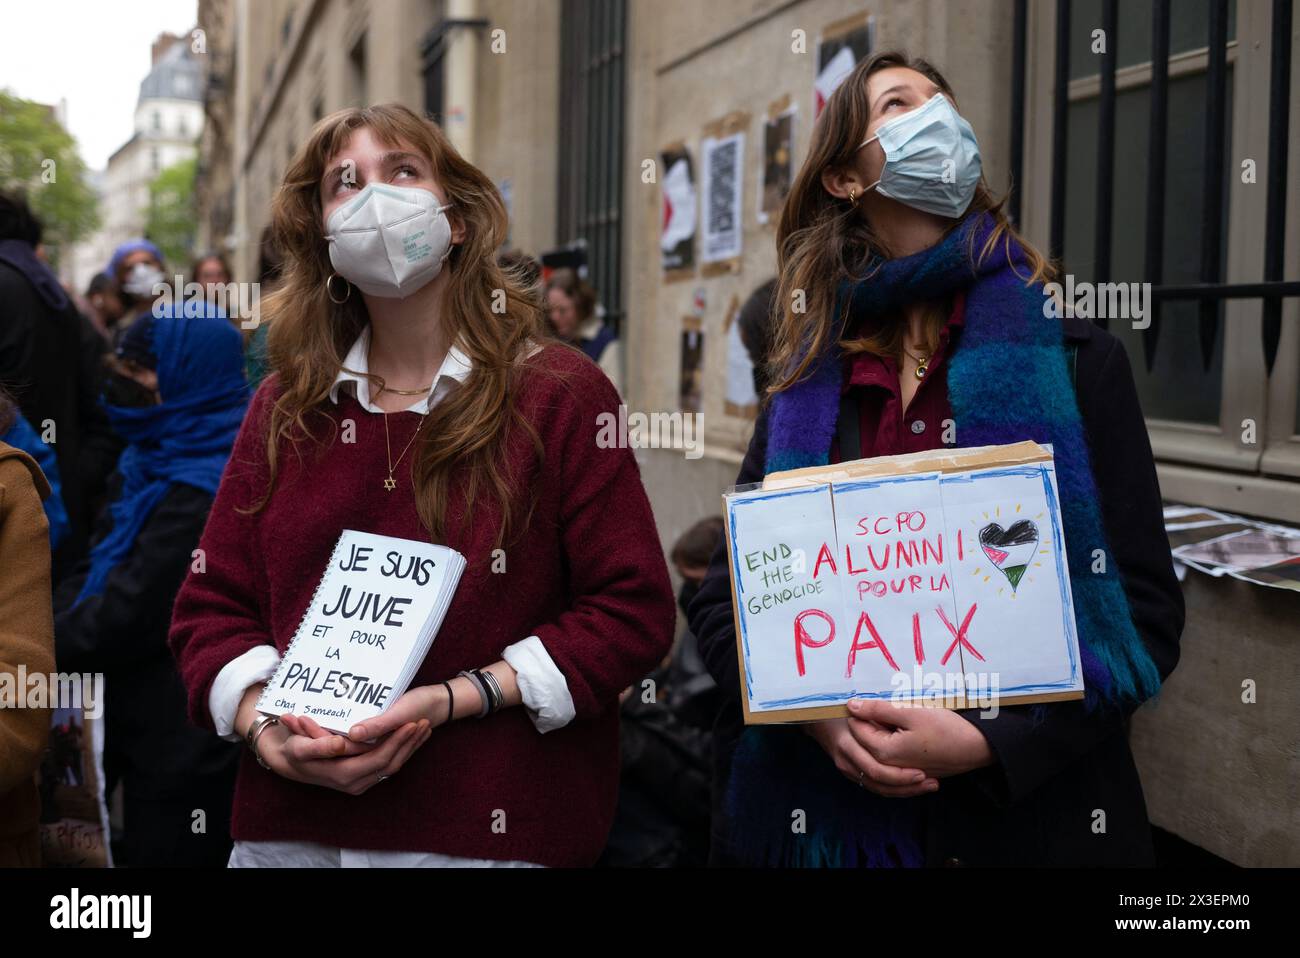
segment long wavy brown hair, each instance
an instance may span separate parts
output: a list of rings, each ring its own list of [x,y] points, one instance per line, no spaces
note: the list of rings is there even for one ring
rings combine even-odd
[[[321,441],[312,428],[313,418],[336,426],[323,410],[346,353],[369,321],[363,300],[355,293],[338,305],[327,295],[326,282],[333,270],[323,229],[320,184],[328,162],[359,128],[368,128],[383,145],[416,150],[429,159],[434,176],[452,205],[449,216],[465,226],[465,240],[453,248],[442,270],[448,275],[440,317],[449,343],[457,343],[473,367],[463,384],[451,391],[425,415],[415,442],[411,468],[420,519],[435,541],[446,541],[451,493],[462,479],[466,522],[485,494],[501,516],[495,540],[502,545],[519,515],[517,481],[503,471],[511,424],[518,424],[541,455],[541,442],[536,430],[517,407],[516,398],[531,347],[545,338],[538,303],[521,284],[517,275],[498,266],[495,254],[507,235],[507,213],[500,194],[489,178],[460,155],[434,123],[395,103],[339,111],[320,120],[289,166],[272,204],[271,237],[283,256],[281,282],[263,303],[269,364],[283,386],[271,412],[267,437],[270,484],[253,511],[263,508],[273,491],[282,443],[297,447],[303,438]]]
[[[805,376],[832,336],[841,337],[847,317],[836,313],[836,288],[841,279],[866,280],[868,264],[873,256],[892,256],[865,216],[851,202],[831,195],[822,184],[823,170],[850,168],[870,122],[867,82],[872,75],[887,68],[907,68],[922,74],[956,102],[950,84],[930,62],[895,51],[885,51],[864,59],[830,96],[813,130],[808,156],[799,171],[784,204],[777,231],[778,287],[773,302],[774,341],[769,363],[772,380],[768,395],[787,389]],[[1049,280],[1055,272],[1045,258],[1017,235],[1003,211],[1005,197],[996,200],[982,175],[967,212],[989,212],[997,223],[980,252],[969,251],[974,262],[982,263],[1000,247],[1009,258],[1012,240],[1021,244],[1032,270],[1027,283]],[[838,347],[846,353],[867,352],[898,357],[907,327],[900,316],[866,336],[838,339]],[[925,312],[925,336],[931,350],[948,313],[949,303],[929,303]],[[949,232],[962,221],[955,219]]]

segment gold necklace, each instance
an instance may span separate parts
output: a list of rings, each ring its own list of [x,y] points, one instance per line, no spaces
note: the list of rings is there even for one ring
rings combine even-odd
[[[391,456],[391,442],[388,424],[388,413],[383,411],[386,443],[386,451],[388,466],[388,475],[384,482],[384,488],[388,491],[393,491],[396,487],[396,482],[394,476],[395,469],[415,441],[427,412],[427,407],[426,412],[421,415],[420,422],[410,440],[394,462]],[[433,387],[433,383],[423,389],[411,390],[399,390],[388,388],[381,378],[381,385],[376,397],[384,391],[403,396],[428,395]],[[369,367],[369,356],[367,352],[367,364]]]
[[[921,380],[924,378],[928,369],[928,363],[932,353],[924,357],[918,357],[913,355],[903,346],[903,352],[917,364],[915,375],[916,379]]]
[[[433,389],[433,383],[426,387],[410,390],[404,390],[394,389],[385,385],[387,384],[381,384],[379,392],[381,394],[386,391],[393,394],[403,396],[415,396],[426,395]]]
[[[386,447],[388,466],[388,476],[384,481],[384,488],[389,491],[393,491],[396,487],[396,482],[394,476],[394,470],[409,449],[418,435],[419,429],[427,413],[421,414],[420,422],[407,445],[399,455],[395,463],[391,458],[391,443],[388,425],[388,412],[383,412],[386,441]]]

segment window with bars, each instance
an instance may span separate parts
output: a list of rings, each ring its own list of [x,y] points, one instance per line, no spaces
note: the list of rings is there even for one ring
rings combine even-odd
[[[621,332],[623,319],[622,258],[625,38],[627,0],[563,0],[561,15],[559,150],[558,167],[557,242],[561,245],[586,244],[589,278],[605,310],[606,322]]]
[[[1064,271],[1090,281],[1153,279],[1156,283],[1194,284],[1202,279],[1202,250],[1210,243],[1214,266],[1207,279],[1223,275],[1226,245],[1218,241],[1228,217],[1228,190],[1220,191],[1217,212],[1208,207],[1215,197],[1204,189],[1208,159],[1205,153],[1210,85],[1207,73],[1209,3],[1193,0],[1170,11],[1167,54],[1173,70],[1166,87],[1164,195],[1178,197],[1178,203],[1163,202],[1159,263],[1147,263],[1146,199],[1161,187],[1146,161],[1153,139],[1150,121],[1153,97],[1152,2],[1117,5],[1113,45],[1115,80],[1110,107],[1103,109],[1101,58],[1091,53],[1092,29],[1104,28],[1102,0],[1076,0],[1071,5],[1067,141],[1082,145],[1069,153],[1064,181],[1065,209],[1061,261]],[[1186,300],[1161,303],[1146,334],[1122,322],[1109,325],[1131,355],[1146,416],[1154,419],[1209,424],[1220,420],[1223,371],[1222,300],[1205,300],[1210,312],[1202,329],[1198,302]],[[1099,209],[1099,149],[1089,150],[1085,144],[1097,142],[1104,111],[1112,113],[1111,210]],[[1227,19],[1224,91],[1230,93],[1236,49],[1232,18]],[[1214,162],[1227,169],[1229,137],[1220,135]],[[1231,95],[1225,97],[1220,130],[1231,129]],[[1109,223],[1109,235],[1099,242],[1099,227]],[[1167,389],[1175,381],[1186,388]]]
[[[1167,492],[1242,510],[1300,521],[1300,327],[1300,269],[1296,238],[1300,188],[1288,192],[1287,161],[1298,152],[1291,112],[1292,0],[1240,3],[1224,0],[1068,0],[1040,4],[1017,0],[1014,9],[1012,160],[1016,190],[1010,209],[1078,282],[1151,282],[1154,301],[1147,330],[1126,320],[1096,321],[1122,340],[1130,357]],[[1292,223],[1291,250],[1287,252],[1287,219]]]
[[[444,0],[432,0],[431,7],[433,26],[422,38],[420,44],[421,68],[424,90],[424,114],[440,125],[444,123],[445,73],[445,57],[450,27],[446,17],[446,5]]]

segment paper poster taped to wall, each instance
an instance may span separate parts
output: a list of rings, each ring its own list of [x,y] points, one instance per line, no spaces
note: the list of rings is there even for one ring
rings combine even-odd
[[[703,356],[704,335],[700,316],[686,316],[683,320],[683,328],[681,342],[681,371],[679,405],[683,412],[700,413],[702,408]]]
[[[757,216],[760,223],[770,223],[778,216],[791,187],[793,178],[794,124],[796,108],[788,94],[770,106],[763,133],[763,171]]]
[[[711,268],[708,272],[739,268],[743,235],[743,183],[746,116],[734,114],[707,127],[701,144],[703,189],[701,196],[701,263]]]
[[[724,498],[746,722],[754,723],[811,720],[845,714],[849,698],[876,698],[962,708],[1082,697],[1083,681],[1054,465],[1049,448],[1027,442],[968,450],[939,450],[769,475],[761,488],[731,493]]]
[[[662,150],[660,156],[663,173],[661,184],[661,198],[662,208],[660,242],[662,270],[666,278],[691,275],[695,266],[694,254],[697,214],[696,190],[691,155],[685,144],[675,144]]]
[[[834,91],[852,71],[858,62],[870,55],[875,45],[875,19],[869,14],[861,13],[829,25],[822,31],[817,50],[817,75],[814,83],[813,118],[818,117],[824,108],[826,102]]]

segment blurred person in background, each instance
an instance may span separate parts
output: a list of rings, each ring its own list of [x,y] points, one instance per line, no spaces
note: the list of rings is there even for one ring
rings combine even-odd
[[[111,258],[107,271],[117,284],[126,312],[115,328],[109,341],[115,350],[125,333],[135,321],[149,314],[158,296],[155,291],[158,285],[169,282],[161,252],[155,244],[145,238],[136,238],[123,243],[116,248]]]
[[[190,281],[203,287],[204,297],[208,303],[222,306],[228,318],[235,322],[238,317],[233,316],[235,304],[226,303],[224,288],[233,282],[233,274],[224,256],[216,252],[208,252],[197,257],[192,263],[190,273]]]
[[[7,389],[25,419],[39,437],[53,448],[62,482],[62,496],[70,527],[52,561],[55,578],[59,580],[84,552],[95,507],[121,447],[98,404],[99,362],[104,342],[89,320],[80,314],[47,265],[36,256],[43,228],[22,196],[0,193],[0,385]]]
[[[11,687],[19,687],[18,668],[25,668],[27,675],[52,673],[55,667],[51,598],[51,574],[48,524],[40,502],[51,489],[33,458],[0,440],[0,554],[5,567],[0,579],[0,672],[8,673]],[[40,804],[35,778],[50,732],[49,708],[0,707],[0,867],[39,867],[41,863],[39,835]]]
[[[57,652],[60,670],[105,673],[105,774],[108,794],[120,780],[124,787],[124,830],[120,854],[126,866],[223,865],[230,851],[229,821],[239,748],[191,725],[185,719],[186,695],[166,643],[173,599],[196,558],[193,554],[248,401],[240,334],[212,306],[197,300],[158,308],[162,317],[145,316],[129,329],[112,359],[104,393],[108,416],[129,443],[110,482],[111,500],[97,522],[91,554],[57,590],[54,599]],[[194,809],[206,812],[206,832],[197,835],[190,825]]]
[[[700,655],[695,637],[687,628],[659,668],[623,694],[620,731],[621,777],[615,822],[600,864],[609,867],[701,867],[707,863],[710,839],[712,754],[711,728],[718,711],[717,688]],[[682,580],[677,602],[683,616],[705,576],[712,555],[723,534],[723,520],[717,515],[697,522],[675,542],[670,556]]]
[[[59,548],[69,533],[69,524],[66,508],[63,502],[57,461],[53,449],[40,438],[8,395],[0,387],[0,443],[6,444],[27,453],[38,464],[50,487],[50,494],[44,499],[44,509],[49,526],[51,551]]]
[[[267,344],[268,326],[259,306],[257,312],[258,324],[251,329],[244,330],[245,344],[245,372],[251,390],[255,390],[269,370],[267,354]],[[263,229],[259,245],[258,289],[256,294],[259,302],[280,285],[283,257],[274,240],[271,229],[269,225]]]
[[[673,705],[686,721],[695,726],[707,729],[711,727],[716,715],[717,687],[699,652],[697,640],[687,627],[684,631],[672,656],[670,674]],[[677,600],[682,615],[688,619],[687,609],[698,593],[706,575],[714,552],[724,535],[724,522],[721,516],[709,516],[697,522],[678,538],[673,547],[670,558],[681,579]]]
[[[578,348],[598,365],[622,394],[618,337],[613,328],[605,324],[597,313],[597,292],[571,268],[564,267],[553,271],[546,284],[546,316],[550,327],[558,338]]]
[[[84,294],[89,319],[107,343],[125,311],[116,283],[107,273],[102,272],[95,275],[90,282]]]
[[[778,282],[774,277],[754,291],[741,308],[738,319],[740,337],[752,364],[752,373],[755,392],[761,402],[764,398],[771,378],[767,365],[771,350],[774,332],[774,322],[772,308]]]

